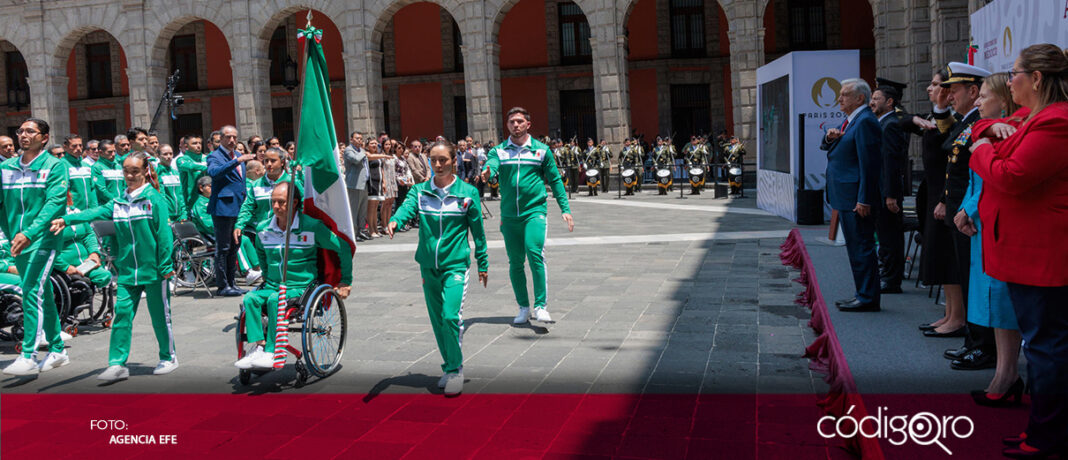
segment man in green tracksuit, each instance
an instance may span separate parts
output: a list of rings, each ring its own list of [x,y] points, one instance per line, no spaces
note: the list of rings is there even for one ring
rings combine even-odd
[[[199,195],[197,187],[197,182],[200,177],[207,176],[207,164],[201,152],[202,144],[202,139],[197,136],[191,136],[186,139],[184,149],[184,153],[175,160],[180,177],[182,188],[185,192],[185,207],[191,212],[194,203]]]
[[[273,368],[278,299],[282,276],[282,261],[286,243],[284,224],[290,204],[288,200],[290,182],[278,182],[272,190],[271,204],[274,215],[260,222],[257,228],[256,249],[260,259],[265,264],[263,288],[246,293],[243,300],[247,342],[257,344],[256,348],[234,363],[240,369],[260,368],[265,369]],[[286,271],[287,298],[298,298],[315,282],[318,272],[318,248],[336,252],[340,263],[341,279],[335,290],[342,299],[348,296],[352,279],[352,248],[347,241],[338,237],[320,221],[301,213],[297,209],[290,225],[289,248]],[[265,309],[269,320],[266,335],[261,320]],[[295,192],[293,203],[300,203],[300,194]]]
[[[111,282],[112,274],[109,270],[101,265],[100,250],[96,235],[89,224],[79,224],[66,227],[60,235],[62,242],[57,257],[55,269],[71,275],[80,275],[88,278],[97,288],[106,288]],[[88,259],[93,259],[98,266],[87,273],[80,273],[76,268]],[[80,212],[76,207],[68,206],[67,211],[68,215]]]
[[[531,123],[529,113],[523,108],[515,107],[508,112],[506,119],[510,137],[490,151],[483,174],[483,181],[499,174],[501,197],[501,228],[509,261],[509,273],[512,286],[520,310],[513,322],[518,325],[528,322],[532,317],[537,321],[552,323],[551,318],[547,311],[547,281],[544,260],[544,245],[546,234],[547,195],[545,185],[549,185],[561,210],[563,219],[568,226],[569,231],[573,231],[574,225],[566,194],[550,148],[527,134]],[[528,260],[531,267],[534,290],[534,310],[531,311],[526,285],[524,259]]]
[[[65,214],[68,190],[67,166],[53,156],[43,153],[50,136],[50,126],[43,120],[29,117],[16,132],[22,151],[21,155],[0,162],[0,230],[11,236],[11,251],[18,272],[22,277],[20,284],[23,294],[23,324],[24,334],[20,356],[2,371],[6,374],[23,376],[37,374],[69,363],[60,334],[61,329],[49,277],[55,261],[59,238],[47,231],[49,222]],[[39,364],[32,358],[42,335],[49,343],[49,353]]]
[[[178,367],[171,319],[169,279],[175,274],[172,260],[173,234],[167,223],[169,212],[166,198],[147,182],[150,160],[145,152],[132,152],[124,162],[124,176],[127,186],[122,196],[97,207],[52,221],[52,232],[59,233],[65,226],[87,223],[98,220],[114,220],[116,229],[117,252],[115,261],[118,277],[115,311],[109,345],[108,367],[96,378],[107,381],[117,381],[130,377],[126,365],[130,351],[132,327],[142,292],[146,297],[149,313],[159,348],[159,362],[152,374],[168,374]]]
[[[171,168],[173,157],[173,148],[168,144],[162,144],[159,149],[159,161],[157,167],[157,175],[161,192],[168,202],[169,214],[169,222],[176,222],[187,218],[187,213],[185,203],[185,196],[179,174],[177,170]]]
[[[65,156],[63,158],[63,162],[68,165],[69,189],[71,197],[71,204],[75,209],[82,210],[88,209],[97,205],[97,196],[93,185],[92,164],[85,161],[82,155],[83,151],[83,141],[78,135],[73,134],[66,137],[64,143]]]
[[[125,187],[122,164],[117,161],[115,145],[111,141],[105,140],[100,142],[100,153],[98,158],[91,168],[93,184],[96,194],[97,204],[103,204],[121,196]]]
[[[474,240],[479,280],[485,286],[488,281],[488,263],[487,248],[480,204],[481,195],[476,187],[457,179],[453,172],[455,149],[449,142],[436,142],[430,148],[430,162],[434,172],[433,179],[413,186],[403,203],[388,224],[387,232],[392,238],[397,227],[417,216],[420,218],[419,241],[415,257],[420,266],[423,290],[431,323],[443,361],[442,368],[444,374],[438,385],[448,395],[456,395],[462,391],[463,379],[462,367],[463,301],[466,295],[470,262],[469,230]]]

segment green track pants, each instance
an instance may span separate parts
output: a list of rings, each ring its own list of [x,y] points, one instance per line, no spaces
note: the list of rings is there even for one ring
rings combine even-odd
[[[531,272],[533,280],[534,300],[534,308],[545,308],[547,296],[547,277],[545,265],[544,250],[546,235],[546,214],[533,214],[524,218],[501,218],[501,228],[509,264],[509,274],[511,283],[516,300],[520,307],[530,307],[524,263],[529,262]]]
[[[22,276],[21,285],[23,296],[23,321],[24,335],[22,343],[22,356],[29,359],[37,349],[39,338],[43,336],[49,343],[49,352],[63,352],[64,344],[60,336],[61,328],[60,320],[54,300],[54,294],[49,278],[57,253],[51,249],[26,249],[15,260],[16,267]]]
[[[468,284],[468,268],[439,270],[421,266],[422,284],[428,312],[439,349],[444,362],[441,367],[445,373],[455,373],[461,371],[463,359],[461,346],[464,327],[462,312]]]
[[[250,237],[243,233],[241,239],[238,251],[238,263],[241,271],[247,273],[250,269],[260,267],[260,262],[256,253],[253,242]]]
[[[170,292],[167,279],[144,285],[118,285],[115,306],[115,314],[111,328],[109,356],[109,365],[118,365],[125,366],[129,356],[132,337],[132,323],[139,305],[141,293],[145,293],[148,308],[154,332],[159,348],[159,360],[164,361],[176,360],[176,356],[170,306]]]
[[[278,290],[265,288],[248,292],[244,295],[243,304],[245,311],[246,338],[248,343],[253,343],[261,341],[266,341],[264,348],[266,352],[273,353],[275,349],[275,341],[277,322]],[[287,299],[300,298],[306,288],[293,289],[287,287]],[[262,317],[266,311],[268,322],[265,335]]]

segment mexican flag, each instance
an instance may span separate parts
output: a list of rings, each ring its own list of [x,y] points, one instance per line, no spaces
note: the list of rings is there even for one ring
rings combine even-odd
[[[310,26],[307,30],[299,30],[298,39],[306,45],[302,95],[296,151],[296,163],[302,166],[304,177],[304,214],[320,220],[355,249],[355,236],[346,185],[338,167],[339,149],[330,104],[329,82],[326,62],[321,45],[322,31]]]

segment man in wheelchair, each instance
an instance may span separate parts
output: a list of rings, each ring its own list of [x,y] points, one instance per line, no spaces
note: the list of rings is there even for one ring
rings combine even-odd
[[[291,203],[287,200],[291,182],[281,181],[274,185],[271,195],[271,207],[273,215],[258,224],[255,248],[264,269],[264,283],[260,289],[246,293],[242,301],[245,312],[247,342],[256,344],[256,348],[234,364],[240,369],[258,368],[267,369],[273,368],[279,289],[282,279],[282,261],[286,246],[284,224]],[[315,283],[318,273],[318,251],[324,249],[336,253],[339,264],[341,278],[335,290],[343,300],[349,295],[352,278],[352,249],[348,242],[338,237],[320,221],[300,212],[301,201],[299,188],[294,187],[293,212],[290,228],[289,253],[286,270],[287,298],[297,299]],[[261,319],[265,312],[268,318],[268,326],[265,333]]]

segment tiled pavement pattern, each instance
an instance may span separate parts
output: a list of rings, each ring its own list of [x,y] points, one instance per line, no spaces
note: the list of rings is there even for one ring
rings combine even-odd
[[[507,279],[507,264],[495,218],[487,220],[491,266],[488,290],[472,282],[464,309],[465,393],[633,393],[734,394],[775,393],[814,394],[824,390],[822,380],[812,374],[800,354],[812,338],[806,310],[792,302],[799,287],[790,284],[791,274],[778,260],[778,247],[790,223],[754,210],[754,198],[723,200],[704,195],[683,200],[649,194],[617,201],[614,195],[571,200],[578,228],[569,235],[550,203],[550,244],[546,249],[549,268],[549,309],[557,323],[547,328],[536,326],[513,327],[510,322],[517,309]],[[73,364],[31,380],[2,379],[0,385],[5,393],[69,392],[256,393],[435,393],[440,361],[423,302],[417,266],[405,245],[415,242],[415,231],[397,235],[396,241],[380,240],[362,244],[356,255],[354,297],[346,303],[350,328],[342,368],[337,374],[299,389],[293,388],[293,366],[241,386],[235,378],[233,332],[238,301],[185,295],[173,299],[174,328],[181,367],[168,377],[151,376],[156,360],[155,344],[144,306],[135,321],[130,380],[102,387],[94,377],[105,367],[108,332],[90,330],[68,342]],[[12,343],[0,343],[0,365],[14,358]],[[489,202],[489,210],[496,215],[499,202]]]

